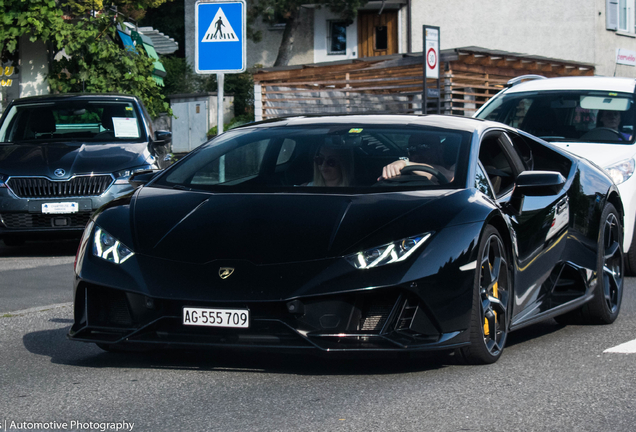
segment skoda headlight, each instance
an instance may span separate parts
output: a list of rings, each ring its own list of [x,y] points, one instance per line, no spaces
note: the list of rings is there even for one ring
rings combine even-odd
[[[142,166],[131,168],[114,173],[115,179],[115,184],[129,184],[129,180],[132,175],[137,172],[151,170],[158,168],[154,165],[146,165]]]
[[[605,170],[617,185],[622,183],[629,179],[634,173],[636,167],[636,163],[634,159],[630,158],[631,159],[624,160],[613,165],[605,168]]]
[[[381,246],[346,256],[345,259],[353,266],[358,269],[364,269],[378,267],[387,264],[404,261],[418,249],[430,237],[432,233],[423,234],[407,238]]]
[[[121,264],[134,255],[134,252],[110,234],[98,226],[95,226],[93,249],[93,255],[94,255],[110,262],[117,264]]]

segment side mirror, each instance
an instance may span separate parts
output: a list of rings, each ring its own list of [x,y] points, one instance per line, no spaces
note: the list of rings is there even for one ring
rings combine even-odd
[[[515,187],[509,203],[514,212],[520,215],[523,209],[524,197],[529,196],[548,196],[557,195],[562,189],[566,179],[558,172],[550,171],[525,171],[519,174],[515,182]]]
[[[154,141],[163,145],[165,145],[169,144],[172,140],[172,133],[169,131],[155,131],[154,135]]]
[[[559,194],[565,183],[565,178],[559,172],[549,171],[523,171],[517,178],[515,182],[515,187],[513,195],[526,196],[547,196]]]
[[[139,171],[131,175],[129,179],[129,183],[134,187],[132,188],[137,188],[146,184],[151,181],[154,176],[161,170],[146,170],[142,171]]]

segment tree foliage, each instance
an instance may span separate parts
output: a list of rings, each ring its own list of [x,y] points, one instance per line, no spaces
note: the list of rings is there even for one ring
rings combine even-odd
[[[125,18],[109,7],[98,13],[93,13],[101,0],[88,1],[22,0],[0,0],[0,10],[6,11],[0,16],[0,49],[2,54],[15,51],[19,37],[28,35],[31,42],[39,41],[46,42],[50,52],[50,58],[48,82],[54,92],[88,92],[92,93],[113,92],[133,94],[141,98],[153,117],[170,109],[152,75],[154,61],[144,54],[122,48],[116,41],[116,25]],[[167,0],[120,0],[109,3],[132,12],[161,5]]]
[[[252,0],[249,4],[247,13],[248,29],[247,33],[249,38],[258,43],[262,38],[261,31],[254,31],[254,26],[259,16],[265,24],[271,25],[285,23],[285,28],[274,67],[287,65],[290,60],[295,36],[297,33],[300,22],[300,11],[302,6],[307,4],[307,0]],[[319,7],[327,7],[342,18],[353,21],[357,14],[357,10],[367,2],[367,0],[317,0],[310,3]]]

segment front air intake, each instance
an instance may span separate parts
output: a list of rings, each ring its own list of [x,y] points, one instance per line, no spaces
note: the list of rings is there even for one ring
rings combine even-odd
[[[132,325],[133,321],[126,293],[116,290],[91,286],[87,288],[86,296],[87,304],[88,325],[92,326],[115,327],[128,327]]]
[[[377,333],[381,332],[390,318],[392,311],[396,308],[396,303],[399,299],[399,296],[394,293],[383,293],[383,294],[365,297],[360,309],[361,309],[360,323],[360,330],[368,332]]]

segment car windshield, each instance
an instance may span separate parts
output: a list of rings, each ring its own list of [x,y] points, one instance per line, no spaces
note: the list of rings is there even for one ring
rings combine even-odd
[[[587,142],[598,143],[630,144],[634,142],[635,107],[633,95],[625,93],[593,91],[543,91],[539,92],[509,93],[496,98],[479,113],[479,118],[501,122],[522,130],[549,141]]]
[[[29,142],[43,142],[78,141],[83,143],[126,142],[145,142],[145,133],[140,126],[139,115],[131,102],[121,101],[112,101],[60,100],[62,101],[14,105],[8,112],[0,128],[0,142],[6,143]]]
[[[207,143],[165,172],[154,182],[153,186],[229,192],[250,192],[290,191],[304,193],[365,193],[386,190],[416,190],[426,188],[457,188],[464,184],[471,132],[426,127],[343,125],[320,126],[250,127],[228,132]],[[384,167],[402,157],[409,157],[412,165],[426,164],[421,170],[403,174],[393,181],[378,181]]]

